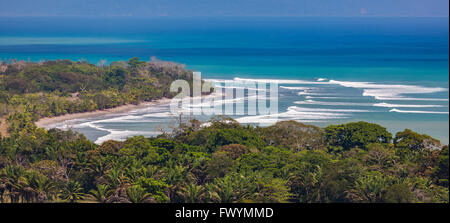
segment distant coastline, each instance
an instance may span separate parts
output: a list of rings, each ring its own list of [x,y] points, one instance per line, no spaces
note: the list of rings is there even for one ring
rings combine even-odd
[[[132,104],[128,104],[107,109],[87,112],[68,114],[58,116],[50,117],[46,117],[42,118],[35,122],[36,126],[43,128],[47,128],[52,125],[55,124],[75,119],[87,118],[91,118],[104,115],[111,114],[116,114],[138,109],[144,108],[156,105],[169,103],[170,99],[168,98],[163,98],[149,102],[143,102],[137,105]]]

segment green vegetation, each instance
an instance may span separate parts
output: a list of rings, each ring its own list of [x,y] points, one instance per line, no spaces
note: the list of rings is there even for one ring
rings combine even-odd
[[[74,62],[67,60],[48,61],[39,63],[25,62],[21,61],[1,64],[0,75],[0,116],[7,116],[8,121],[13,122],[19,114],[26,113],[30,115],[31,120],[35,121],[42,117],[47,117],[105,109],[127,104],[138,104],[145,101],[150,101],[166,97],[170,98],[175,95],[169,91],[169,86],[174,80],[181,79],[192,82],[192,74],[182,66],[174,63],[157,61],[144,62],[135,57],[126,62],[114,62],[107,66],[98,66],[84,62]]]
[[[427,137],[420,143],[395,145],[380,139],[387,136],[381,126],[360,122],[328,127],[324,130],[292,121],[281,122],[267,128],[243,126],[228,118],[215,118],[208,127],[199,127],[197,120],[181,124],[173,134],[166,134],[151,138],[140,136],[129,138],[124,142],[109,140],[100,145],[94,144],[78,133],[53,129],[48,131],[37,127],[23,115],[25,125],[16,128],[9,137],[2,138],[0,142],[0,202],[124,202],[131,203],[154,202],[351,202],[449,202],[448,179],[448,145],[441,149],[438,141]],[[345,142],[354,146],[336,150],[337,144],[330,131],[337,128],[344,132],[350,129]],[[395,138],[404,140],[423,136],[409,130],[397,134]],[[362,141],[359,135],[371,136]],[[435,143],[431,148],[430,141]]]
[[[51,61],[40,63],[30,63],[18,62],[2,65],[0,71],[0,116],[7,125],[7,134],[0,135],[0,203],[50,202],[95,202],[104,203],[121,202],[132,203],[155,202],[305,202],[449,202],[449,146],[441,146],[439,141],[429,136],[419,134],[407,129],[393,136],[384,128],[375,124],[360,122],[329,126],[324,129],[292,121],[285,121],[266,128],[241,125],[228,117],[215,117],[207,126],[195,120],[180,124],[173,132],[150,138],[139,136],[129,138],[124,142],[109,140],[97,146],[79,133],[54,129],[48,130],[36,127],[34,123],[38,118],[107,108],[172,96],[167,87],[175,79],[191,80],[189,73],[179,65],[163,62],[144,62],[132,57],[128,62],[117,62],[107,66],[96,66],[85,62]]]

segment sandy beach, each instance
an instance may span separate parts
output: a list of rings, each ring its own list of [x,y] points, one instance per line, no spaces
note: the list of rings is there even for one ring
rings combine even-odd
[[[88,118],[111,114],[117,114],[126,112],[137,109],[145,108],[151,106],[162,104],[166,104],[170,102],[170,98],[164,98],[150,102],[144,102],[137,105],[129,104],[116,107],[108,109],[94,111],[88,112],[69,114],[59,116],[51,117],[45,117],[40,119],[35,123],[38,127],[45,128],[51,125],[62,122],[75,119]]]

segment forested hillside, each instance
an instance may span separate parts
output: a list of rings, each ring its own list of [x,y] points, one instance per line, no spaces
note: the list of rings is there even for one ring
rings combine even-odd
[[[10,123],[12,129],[21,123],[16,123],[24,116],[30,120],[35,121],[42,117],[49,117],[67,114],[105,109],[127,104],[137,104],[144,101],[149,101],[165,97],[172,97],[173,93],[169,92],[169,86],[175,80],[180,79],[192,81],[192,74],[181,65],[173,63],[153,60],[149,62],[141,61],[137,58],[133,58],[126,62],[114,62],[109,65],[94,65],[84,61],[76,62],[67,60],[47,61],[38,63],[19,61],[13,61],[9,63],[2,62],[0,69],[0,117],[5,117]]]

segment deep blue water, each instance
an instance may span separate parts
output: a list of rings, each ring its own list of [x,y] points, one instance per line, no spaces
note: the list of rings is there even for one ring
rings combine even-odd
[[[148,60],[153,56],[163,60],[168,60],[186,64],[187,68],[202,72],[203,78],[229,80],[237,77],[255,79],[282,79],[291,81],[280,81],[279,113],[288,118],[323,126],[333,123],[342,123],[360,120],[375,122],[385,126],[394,133],[407,128],[431,135],[448,144],[449,33],[448,18],[395,18],[369,17],[335,18],[276,18],[216,18],[212,17],[194,18],[55,18],[4,18],[0,18],[0,60],[16,59],[36,61],[54,59],[87,60],[95,64],[104,58],[108,61],[125,60],[135,56]],[[168,109],[163,106],[159,110],[149,109],[121,115],[113,120],[102,118],[78,121],[73,127],[95,141],[99,137],[120,139],[135,134],[153,135],[156,127],[171,122],[164,112]],[[327,83],[332,79],[334,84],[294,84],[292,80],[316,81],[323,77]],[[248,123],[251,118],[237,117],[241,122]],[[310,87],[306,91],[297,87]],[[375,89],[375,93],[366,92]]]

